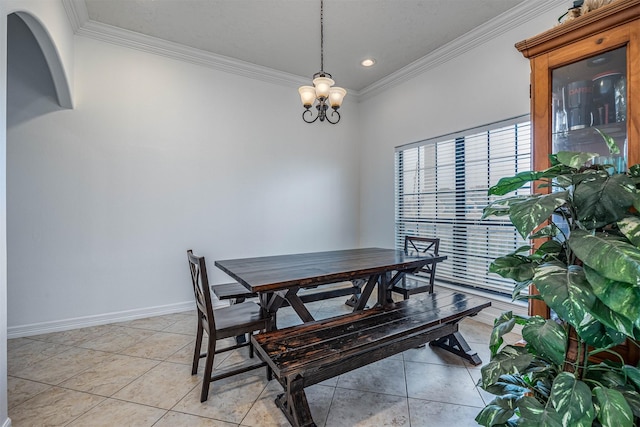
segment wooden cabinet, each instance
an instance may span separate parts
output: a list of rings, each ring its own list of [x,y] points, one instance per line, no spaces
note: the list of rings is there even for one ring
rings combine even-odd
[[[607,160],[621,169],[640,162],[640,0],[617,0],[610,4],[573,20],[559,25],[543,33],[517,43],[516,47],[531,63],[531,108],[533,139],[533,169],[538,170],[550,167],[548,155],[558,151],[582,151],[597,152],[604,156],[609,155],[608,150],[596,128],[614,138],[622,153],[618,156],[611,155]],[[549,316],[548,308],[542,301],[530,301],[529,311],[531,315]],[[632,345],[624,352],[631,359],[637,360],[638,350]],[[551,191],[544,189],[536,191]]]

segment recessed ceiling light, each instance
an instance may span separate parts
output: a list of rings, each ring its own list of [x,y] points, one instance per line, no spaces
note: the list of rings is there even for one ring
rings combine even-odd
[[[368,58],[361,61],[361,65],[365,67],[369,67],[373,66],[376,62],[375,59],[371,58]]]

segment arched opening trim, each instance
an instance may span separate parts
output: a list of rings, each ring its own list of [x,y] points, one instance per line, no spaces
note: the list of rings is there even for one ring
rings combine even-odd
[[[41,22],[30,14],[25,12],[15,12],[25,23],[32,32],[40,47],[47,63],[51,74],[58,100],[59,105],[64,108],[73,109],[73,103],[69,83],[57,50],[49,34]]]

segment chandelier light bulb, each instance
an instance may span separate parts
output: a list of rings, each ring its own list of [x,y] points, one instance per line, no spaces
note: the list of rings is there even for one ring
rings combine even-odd
[[[303,106],[308,109],[312,106],[316,98],[316,92],[314,86],[301,86],[298,90],[300,95]]]
[[[325,99],[328,98],[331,87],[336,83],[331,78],[325,77],[317,77],[312,81],[315,87],[316,97]]]
[[[344,88],[338,87],[333,87],[330,89],[329,96],[329,102],[331,107],[335,109],[339,108],[341,106],[343,99],[347,92]]]

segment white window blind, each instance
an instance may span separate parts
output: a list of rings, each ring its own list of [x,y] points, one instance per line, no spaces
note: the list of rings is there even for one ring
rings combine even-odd
[[[440,253],[448,256],[448,260],[438,265],[436,279],[510,295],[513,289],[514,282],[488,272],[489,265],[496,257],[504,255],[527,243],[519,235],[507,217],[497,217],[481,220],[483,208],[496,197],[487,195],[489,187],[496,184],[500,178],[531,169],[531,141],[529,115],[462,132],[422,141],[396,148],[395,159],[395,185],[396,247],[403,248],[405,235],[440,238]],[[523,187],[518,193],[530,193],[530,187]]]

